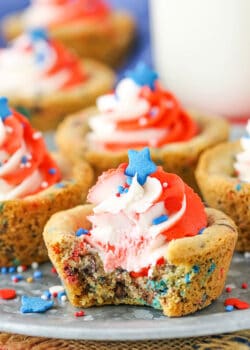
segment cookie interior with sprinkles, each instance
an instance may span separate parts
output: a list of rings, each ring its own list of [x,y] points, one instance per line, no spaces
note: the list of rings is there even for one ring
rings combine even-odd
[[[50,258],[64,285],[70,302],[75,306],[86,308],[95,305],[118,304],[146,305],[163,311],[164,315],[172,317],[181,316],[192,313],[207,306],[221,294],[237,238],[237,229],[232,220],[221,212],[210,208],[205,208],[197,194],[175,174],[167,173],[151,160],[149,149],[145,148],[140,151],[132,150],[128,152],[129,163],[123,163],[115,169],[103,173],[98,179],[96,185],[90,189],[87,199],[91,204],[82,205],[53,215],[46,225],[44,231],[44,237]]]
[[[9,107],[6,97],[0,97],[0,213],[1,217],[0,228],[1,235],[0,246],[0,266],[4,268],[15,265],[29,265],[35,261],[39,263],[48,260],[46,249],[43,242],[42,233],[44,225],[52,214],[58,211],[72,207],[83,202],[86,196],[88,188],[92,182],[92,171],[88,165],[83,162],[76,165],[71,164],[58,154],[51,154],[47,151],[45,143],[42,137],[42,133],[32,128],[28,120],[22,115]]]

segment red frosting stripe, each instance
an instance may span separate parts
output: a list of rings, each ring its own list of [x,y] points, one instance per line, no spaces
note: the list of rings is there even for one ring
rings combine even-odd
[[[158,166],[157,172],[151,174],[151,177],[155,177],[160,181],[163,186],[163,192],[161,196],[157,201],[164,201],[166,210],[170,215],[176,212],[181,209],[183,197],[186,196],[186,209],[184,214],[178,222],[168,230],[161,233],[167,237],[167,241],[188,236],[192,236],[196,235],[201,229],[207,226],[207,219],[206,214],[204,210],[204,206],[200,198],[189,186],[184,183],[180,177],[174,174],[164,172],[162,168]],[[164,189],[164,184],[165,182],[167,185]]]
[[[40,171],[44,182],[45,180],[49,186],[59,181],[62,176],[58,167],[47,151],[45,143],[42,137],[37,137],[33,136],[37,133],[31,126],[28,120],[16,111],[12,111],[12,115],[5,119],[4,125],[11,128],[11,132],[6,134],[7,138],[1,148],[2,151],[6,151],[11,157],[21,146],[23,142],[26,146],[27,152],[32,158],[27,160],[29,163],[29,167],[21,167],[21,166],[12,173],[3,176],[1,177],[11,185],[18,185],[34,172],[36,169]],[[39,192],[43,188],[38,188],[36,192]]]
[[[53,66],[48,69],[44,74],[48,76],[52,76],[61,71],[67,68],[69,72],[69,76],[65,83],[61,87],[61,89],[66,89],[80,84],[87,80],[87,76],[80,61],[73,53],[69,51],[60,43],[53,40],[49,40],[49,45],[53,48],[56,58]]]

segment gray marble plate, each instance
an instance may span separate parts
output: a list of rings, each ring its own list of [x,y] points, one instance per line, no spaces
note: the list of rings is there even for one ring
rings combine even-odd
[[[235,310],[231,312],[225,312],[223,304],[226,297],[237,297],[250,302],[250,260],[239,254],[235,254],[227,281],[233,288],[230,294],[224,292],[219,299],[206,309],[190,316],[179,318],[168,318],[163,316],[161,312],[147,307],[119,306],[110,306],[86,309],[86,317],[76,318],[74,314],[77,309],[73,308],[67,301],[64,305],[56,300],[54,308],[43,314],[20,314],[21,295],[25,294],[34,296],[38,296],[49,287],[60,283],[58,277],[50,272],[51,264],[43,264],[39,268],[43,273],[44,277],[40,280],[29,284],[24,280],[16,284],[12,283],[10,275],[0,275],[0,288],[15,288],[18,295],[17,299],[6,301],[0,299],[0,331],[24,334],[28,335],[70,339],[113,340],[127,340],[160,339],[167,338],[197,336],[230,332],[250,328],[250,310]],[[31,269],[22,274],[25,278],[32,276],[33,272]],[[241,289],[242,282],[248,282],[249,289]]]

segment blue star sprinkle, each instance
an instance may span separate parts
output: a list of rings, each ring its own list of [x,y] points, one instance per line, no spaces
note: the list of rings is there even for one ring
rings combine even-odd
[[[157,166],[153,163],[150,157],[150,152],[148,146],[140,151],[130,150],[128,151],[129,163],[129,164],[125,171],[125,175],[133,177],[137,174],[137,180],[140,185],[143,186],[146,181],[148,175],[152,174],[153,173],[157,170]]]
[[[55,302],[51,301],[44,300],[40,297],[31,297],[23,295],[21,301],[22,305],[20,311],[23,313],[42,313],[53,307],[54,303]]]
[[[135,81],[135,83],[141,86],[143,86],[148,85],[153,91],[154,89],[155,81],[157,80],[158,76],[156,72],[152,70],[145,64],[141,62],[141,63],[138,64],[134,70],[131,70],[126,73],[126,77],[130,78]]]
[[[48,39],[48,34],[46,30],[42,28],[38,28],[31,30],[29,33],[29,35],[31,39],[31,41],[35,43],[36,42],[41,40],[43,41],[47,41]]]
[[[5,97],[0,97],[0,117],[2,120],[3,121],[8,117],[12,115],[12,113],[10,109],[9,108],[8,103],[8,99]]]

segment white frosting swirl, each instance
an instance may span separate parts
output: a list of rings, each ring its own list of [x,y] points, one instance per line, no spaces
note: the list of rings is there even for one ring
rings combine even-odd
[[[240,181],[246,182],[250,183],[250,120],[248,120],[247,126],[246,128],[248,135],[243,137],[240,139],[241,145],[243,149],[243,152],[237,154],[236,157],[236,162],[234,163],[234,167],[237,172],[238,177]]]
[[[90,144],[97,147],[102,148],[104,143],[111,143],[113,142],[120,145],[134,143],[140,143],[149,144],[154,147],[157,142],[157,140],[162,139],[167,135],[168,131],[166,128],[158,128],[154,127],[144,128],[141,130],[117,130],[116,123],[120,121],[132,121],[138,119],[143,127],[144,121],[143,116],[150,112],[150,104],[146,99],[140,96],[140,87],[131,78],[125,78],[117,85],[115,93],[102,96],[97,99],[97,107],[100,112],[97,116],[92,117],[89,122],[89,126],[93,130],[87,135],[87,139]]]
[[[110,191],[111,195],[99,202],[94,209],[94,214],[88,218],[92,223],[91,237],[85,238],[97,249],[102,260],[106,271],[111,271],[118,267],[120,267],[128,271],[133,271],[138,272],[143,268],[149,266],[154,267],[158,259],[165,255],[167,246],[166,237],[160,233],[167,230],[178,222],[185,212],[186,206],[186,196],[183,197],[181,209],[175,213],[169,216],[167,220],[158,224],[154,224],[152,220],[167,214],[163,201],[157,201],[162,192],[162,185],[158,179],[148,176],[144,185],[142,187],[137,180],[137,176],[135,176],[127,192],[123,193],[119,196],[115,195],[114,191]],[[106,250],[102,248],[108,245],[114,246],[114,250]],[[104,182],[103,186],[107,188],[112,184]],[[93,192],[90,198],[94,198]],[[116,178],[116,184],[118,179]]]
[[[31,49],[27,49],[29,42],[28,36],[23,36],[13,42],[11,47],[4,49],[0,51],[0,73],[1,77],[0,82],[0,95],[19,97],[19,96],[31,98],[38,94],[49,93],[57,91],[61,88],[68,79],[70,75],[70,73],[67,68],[61,70],[52,75],[47,75],[45,74],[48,69],[54,65],[56,59],[53,47],[43,42],[38,43],[36,47],[36,53],[42,55],[44,59],[38,63],[35,59],[35,52]]]

